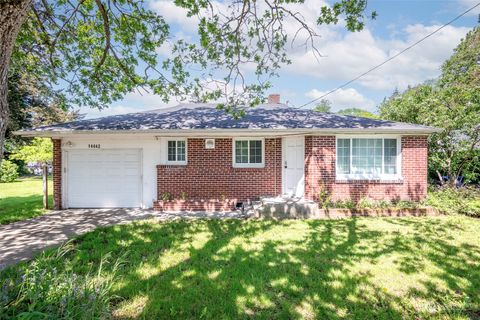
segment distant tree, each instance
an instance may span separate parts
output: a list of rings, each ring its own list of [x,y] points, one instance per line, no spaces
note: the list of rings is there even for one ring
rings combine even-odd
[[[51,163],[53,157],[52,148],[52,144],[51,139],[47,138],[39,138],[37,137],[32,139],[32,140],[28,145],[22,146],[15,150],[13,154],[12,153],[12,158],[16,159],[20,159],[26,162],[35,162],[47,164]]]
[[[10,158],[14,159],[21,160],[27,163],[39,163],[42,165],[43,177],[43,189],[44,199],[43,197],[44,208],[48,208],[48,166],[51,162],[53,157],[53,148],[52,144],[51,139],[45,138],[34,138],[30,144],[21,147],[14,151]]]
[[[378,119],[378,115],[375,114],[363,109],[357,108],[348,108],[337,111],[337,114],[354,116],[359,117],[375,119]]]
[[[313,109],[314,111],[319,112],[327,113],[331,111],[331,103],[330,101],[326,99],[319,100],[321,101],[317,103]]]
[[[466,89],[477,90],[480,86],[480,26],[470,31],[457,47],[454,51],[454,53],[442,66],[442,75],[439,82],[441,87],[462,86]]]
[[[452,56],[442,65],[442,73],[438,81],[425,84],[410,88],[401,94],[395,94],[381,104],[379,110],[381,118],[433,126],[443,129],[440,133],[433,134],[430,139],[430,148],[429,167],[435,171],[441,183],[444,183],[443,176],[447,175],[452,186],[459,176],[469,177],[471,181],[479,179],[480,172],[469,172],[465,170],[477,170],[479,166],[470,166],[471,162],[475,163],[480,161],[480,39],[480,28],[477,27],[467,34],[466,38],[462,40]]]
[[[15,73],[10,76],[8,80],[8,102],[10,110],[9,115],[9,119],[6,134],[5,150],[7,155],[15,149],[29,141],[30,140],[12,134],[12,132],[20,129],[70,121],[79,119],[83,116],[77,111],[73,111],[61,93],[53,89],[47,85],[46,81],[42,81],[36,77]]]

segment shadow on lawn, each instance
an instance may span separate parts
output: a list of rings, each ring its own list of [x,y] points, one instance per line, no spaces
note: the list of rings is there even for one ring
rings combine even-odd
[[[463,231],[462,227],[450,221],[438,225],[426,220],[391,219],[389,223],[411,227],[415,233],[410,237],[397,237],[397,241],[404,253],[399,261],[401,271],[408,274],[418,271],[422,264],[422,260],[426,260],[434,265],[438,270],[435,275],[434,280],[422,281],[423,290],[415,289],[410,289],[409,295],[420,298],[433,300],[439,305],[445,306],[447,300],[451,298],[461,302],[461,306],[446,307],[448,315],[465,314],[470,318],[480,319],[480,247],[467,243],[462,243],[458,245],[454,245],[447,240],[453,240],[452,236],[448,237],[444,236],[447,231]],[[443,281],[448,287],[448,292],[438,286],[437,280]],[[427,251],[418,248],[428,243]]]
[[[135,224],[106,229],[81,237],[80,246],[75,258],[96,263],[107,251],[118,257],[128,249],[118,287],[112,292],[120,298],[116,303],[114,314],[119,317],[177,318],[243,318],[248,317],[271,318],[378,318],[397,319],[419,315],[400,298],[375,284],[373,277],[368,271],[354,270],[356,264],[365,262],[375,264],[378,259],[389,254],[396,254],[400,271],[407,273],[415,272],[423,259],[433,262],[439,271],[432,279],[444,280],[455,294],[471,296],[470,310],[460,306],[458,310],[445,308],[435,312],[444,316],[452,313],[475,314],[478,310],[479,267],[480,251],[478,247],[469,245],[453,246],[441,238],[443,228],[451,227],[428,220],[402,219],[387,219],[389,223],[413,227],[414,234],[406,236],[394,232],[387,238],[384,232],[369,229],[354,218],[335,221],[308,221],[308,228],[303,229],[303,234],[293,234],[289,237],[277,237],[271,234],[295,226],[293,222],[219,220],[180,221],[155,225],[143,224],[141,228],[135,228]],[[409,295],[441,303],[446,294],[432,281],[421,284],[424,290],[410,290]],[[173,261],[165,267],[166,254],[189,253],[169,258]],[[475,264],[464,263],[466,255],[478,257]],[[204,242],[195,244],[199,233],[205,233]],[[427,242],[429,249],[418,249]]]

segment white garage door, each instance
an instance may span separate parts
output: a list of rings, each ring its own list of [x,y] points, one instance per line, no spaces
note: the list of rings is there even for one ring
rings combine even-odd
[[[71,150],[67,152],[67,177],[66,181],[67,185],[67,206],[71,208],[99,208],[122,207],[141,207],[141,154],[139,149],[116,149],[106,150]]]

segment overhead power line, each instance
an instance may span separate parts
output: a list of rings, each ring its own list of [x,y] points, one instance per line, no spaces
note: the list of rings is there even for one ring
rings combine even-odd
[[[440,31],[476,8],[480,6],[480,1],[478,3],[462,13],[425,36],[414,43],[405,48],[396,54],[387,59],[381,63],[373,67],[361,74],[350,80],[320,96],[298,107],[299,109],[304,107],[312,103],[322,99],[331,94],[347,86],[353,82],[363,77],[373,71],[377,69],[396,58],[407,51],[419,44]]]

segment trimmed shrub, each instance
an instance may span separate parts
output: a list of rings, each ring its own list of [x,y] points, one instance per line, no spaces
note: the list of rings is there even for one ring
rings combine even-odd
[[[5,183],[11,182],[15,181],[18,177],[18,166],[14,163],[7,160],[3,160],[1,163],[0,170],[0,182]]]

